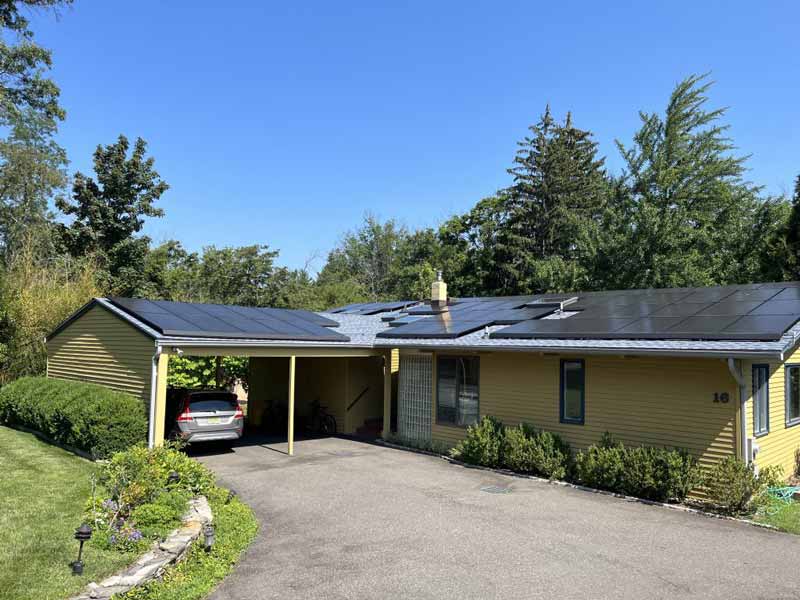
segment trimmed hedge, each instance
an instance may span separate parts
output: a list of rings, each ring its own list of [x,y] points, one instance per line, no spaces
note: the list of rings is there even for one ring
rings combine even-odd
[[[598,444],[590,446],[585,452],[578,453],[576,460],[576,480],[587,486],[661,502],[684,501],[690,491],[702,484],[702,475],[696,460],[684,449],[651,447],[645,446],[629,447],[613,439],[610,434],[605,433]]]
[[[41,432],[55,441],[87,452],[96,458],[104,458],[147,439],[147,416],[143,402],[133,396],[97,385],[82,382],[41,377],[25,377],[10,383],[0,389],[0,423],[23,426]]]
[[[613,439],[609,433],[605,433],[599,442],[573,455],[570,445],[557,434],[538,430],[526,422],[511,429],[493,417],[487,416],[468,428],[465,438],[450,451],[451,456],[467,463],[491,467],[503,467],[514,471],[570,481],[591,487],[662,502],[683,501],[691,491],[702,484],[702,474],[696,460],[687,450],[675,448],[658,448],[645,446],[629,447]]]

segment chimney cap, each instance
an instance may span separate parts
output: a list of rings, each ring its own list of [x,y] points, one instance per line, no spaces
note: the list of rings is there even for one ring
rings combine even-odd
[[[438,281],[442,281],[442,270],[440,269],[436,271],[437,282]]]

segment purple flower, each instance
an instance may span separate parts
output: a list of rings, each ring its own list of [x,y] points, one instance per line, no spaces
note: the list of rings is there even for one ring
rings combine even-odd
[[[116,535],[112,534],[110,537],[110,540],[109,540],[112,545],[115,544],[116,544]]]
[[[108,511],[115,512],[118,510],[118,503],[111,499],[107,499],[102,502],[102,507]]]

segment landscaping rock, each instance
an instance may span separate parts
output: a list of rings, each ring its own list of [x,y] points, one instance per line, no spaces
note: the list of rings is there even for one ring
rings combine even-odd
[[[115,594],[123,593],[161,575],[169,565],[180,560],[193,541],[201,535],[203,525],[213,521],[213,515],[206,498],[202,496],[191,500],[181,527],[173,531],[163,542],[155,543],[152,549],[143,555],[132,565],[120,573],[105,579],[99,583],[91,582],[83,592],[69,600],[107,600]]]

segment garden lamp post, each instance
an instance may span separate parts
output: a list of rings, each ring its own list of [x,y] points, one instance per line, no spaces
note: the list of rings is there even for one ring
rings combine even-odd
[[[180,480],[180,475],[179,473],[175,471],[171,471],[168,475],[167,480],[168,484],[173,485],[177,484]]]
[[[210,552],[214,544],[215,540],[215,531],[213,525],[208,523],[203,527],[204,539],[204,547],[206,552]]]
[[[75,539],[79,541],[79,551],[77,560],[71,563],[73,575],[81,575],[83,572],[82,551],[84,543],[91,538],[92,530],[90,526],[85,523],[76,529],[74,535]]]

